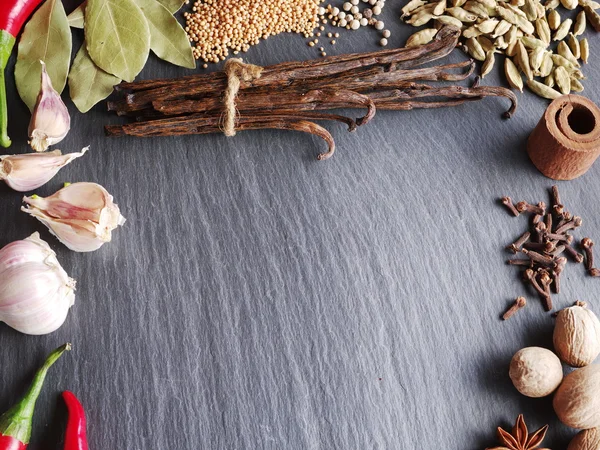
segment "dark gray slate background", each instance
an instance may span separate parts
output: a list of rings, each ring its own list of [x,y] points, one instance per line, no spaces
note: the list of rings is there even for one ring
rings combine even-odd
[[[324,163],[314,159],[325,143],[306,134],[278,131],[244,132],[233,138],[216,135],[150,139],[105,139],[102,125],[119,121],[100,105],[84,116],[71,105],[72,131],[58,147],[69,153],[90,144],[92,150],[36,193],[50,195],[67,182],[94,181],[110,190],[128,221],[99,252],[78,255],[65,249],[37,222],[19,211],[21,195],[0,186],[0,246],[39,231],[55,250],[68,273],[78,281],[77,299],[63,327],[49,336],[29,337],[0,325],[0,409],[5,410],[15,401],[48,351],[69,340],[75,348],[54,366],[38,403],[31,449],[61,449],[66,413],[58,394],[65,388],[76,392],[88,410],[90,449],[342,449],[417,449],[478,450],[495,444],[495,427],[508,425],[523,411],[531,428],[551,424],[546,446],[564,450],[574,431],[559,425],[549,399],[531,400],[518,395],[506,374],[512,353],[527,345],[551,346],[552,319],[518,280],[517,270],[504,265],[504,246],[523,231],[526,220],[512,218],[496,202],[502,194],[531,201],[546,200],[551,182],[534,169],[525,152],[525,141],[548,103],[525,92],[514,120],[501,120],[506,100],[491,99],[447,110],[378,113],[373,122],[350,135],[341,124],[325,124],[337,139],[336,157]],[[599,164],[578,180],[559,183],[567,208],[585,219],[579,235],[600,239]],[[272,37],[244,55],[250,62],[261,64],[318,57],[301,36]],[[582,266],[568,265],[561,293],[554,301],[561,308],[580,298],[599,310],[600,281],[585,276]],[[28,111],[17,97],[12,76],[14,59],[7,71],[13,152],[25,152]],[[335,47],[326,44],[329,54],[378,49],[379,34],[371,28],[343,33]],[[389,0],[384,17],[392,35],[390,45],[401,46],[413,29],[398,20],[401,3]],[[592,65],[584,67],[586,94],[598,103],[597,38],[591,32]],[[153,55],[139,78],[174,76],[191,73],[160,62]],[[526,294],[531,304],[510,322],[500,322],[500,313],[520,294]],[[502,63],[484,83],[499,84]],[[458,50],[452,60],[465,58]]]

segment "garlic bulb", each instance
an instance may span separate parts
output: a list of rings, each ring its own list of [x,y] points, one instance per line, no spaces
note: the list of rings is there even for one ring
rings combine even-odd
[[[75,280],[71,279],[59,264],[55,254],[45,241],[41,240],[37,232],[24,240],[16,241],[0,249],[0,320],[20,332],[32,335],[40,335],[50,333],[59,328],[65,321],[69,308],[73,305],[75,298]]]
[[[25,192],[36,189],[49,181],[57,174],[60,169],[68,164],[75,159],[83,156],[90,147],[85,147],[81,152],[62,155],[60,150],[56,150],[48,153],[33,153],[17,155],[8,155],[0,156],[0,179],[13,189],[20,192]]]
[[[120,213],[118,206],[113,203],[113,197],[99,184],[83,182],[79,183],[69,184],[50,197],[44,198],[38,196],[24,197],[23,201],[29,205],[21,209],[45,224],[56,237],[71,250],[79,252],[88,252],[96,250],[105,243],[111,241],[111,231],[125,223],[125,219]]]
[[[41,86],[35,107],[33,111],[29,126],[28,133],[30,137],[30,144],[33,149],[38,152],[45,151],[49,146],[57,143],[63,140],[70,128],[70,116],[67,108],[58,93],[54,90],[44,62],[40,61],[42,65],[41,82]]]

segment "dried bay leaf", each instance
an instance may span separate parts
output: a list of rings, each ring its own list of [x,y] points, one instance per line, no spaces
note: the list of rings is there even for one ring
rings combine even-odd
[[[158,0],[164,7],[168,9],[171,14],[175,13],[182,7],[186,0]]]
[[[47,0],[34,14],[26,25],[18,45],[18,55],[15,70],[15,77],[17,89],[21,98],[32,111],[40,91],[42,66],[39,61],[44,61],[54,88],[57,92],[61,93],[66,83],[69,68],[72,44],[70,31],[66,13],[61,0]]]
[[[133,81],[135,77],[143,68],[147,60],[150,48],[150,32],[148,23],[142,11],[133,0],[89,0],[85,9],[85,38],[89,55],[96,65],[105,71],[129,82]]]
[[[69,14],[67,18],[69,23],[69,26],[73,28],[84,29],[84,13],[87,0]]]
[[[89,55],[86,46],[85,41],[76,56],[68,78],[70,95],[72,100],[78,109],[84,113],[88,111],[96,104],[100,101],[108,97],[113,91],[113,87],[121,82],[119,78],[107,73],[101,69],[97,67]]]
[[[142,10],[148,21],[151,39],[150,48],[158,57],[173,64],[188,68],[195,68],[196,66],[191,45],[188,36],[183,28],[169,10],[156,0],[136,0],[137,4]]]

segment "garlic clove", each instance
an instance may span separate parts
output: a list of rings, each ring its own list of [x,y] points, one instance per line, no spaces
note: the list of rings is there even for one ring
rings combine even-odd
[[[74,304],[75,296],[75,281],[71,279],[60,265],[55,254],[50,248],[47,243],[40,239],[38,233],[33,233],[29,238],[11,243],[0,250],[0,320],[20,332],[32,335],[39,335],[53,332],[63,324],[67,316],[69,308]]]
[[[59,149],[48,153],[33,153],[17,155],[8,155],[0,156],[0,179],[13,189],[20,192],[27,192],[38,188],[50,181],[58,172],[61,168],[67,165],[74,160],[82,156],[88,151],[89,147],[85,147],[81,152],[73,153],[62,155]]]
[[[100,185],[93,183],[75,183],[66,186],[50,197],[44,198],[38,196],[24,197],[23,201],[27,203],[28,207],[22,207],[22,211],[26,212],[44,223],[61,242],[73,251],[82,252],[95,251],[105,243],[111,241],[113,230],[125,223],[125,219],[121,214],[117,205],[113,203],[113,197]]]
[[[46,70],[46,66],[44,62],[40,61],[42,65],[41,82],[40,92],[30,121],[28,133],[30,137],[30,144],[33,149],[38,152],[43,152],[51,145],[55,144],[63,140],[70,128],[70,116],[67,108],[61,98],[59,93],[54,90],[51,80]]]

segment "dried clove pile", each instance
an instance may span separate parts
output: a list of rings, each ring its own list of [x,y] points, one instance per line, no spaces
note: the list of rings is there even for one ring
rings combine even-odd
[[[334,139],[328,131],[313,121],[339,121],[346,124],[350,132],[367,123],[374,117],[376,110],[409,110],[417,108],[434,108],[454,106],[492,96],[505,97],[511,101],[511,106],[504,116],[509,117],[516,110],[517,99],[511,91],[503,87],[479,86],[477,79],[471,87],[447,85],[431,86],[423,81],[459,81],[467,79],[475,69],[473,61],[427,67],[422,66],[446,56],[456,48],[460,32],[455,27],[443,27],[430,43],[421,46],[327,57],[319,60],[290,62],[263,67],[258,77],[237,80],[235,100],[236,119],[234,131],[253,129],[286,129],[306,132],[319,136],[327,142],[329,149],[317,157],[322,160],[332,156],[335,149]],[[230,78],[224,71],[209,74],[195,75],[175,79],[149,80],[122,84],[116,87],[118,98],[108,104],[108,109],[131,119],[131,123],[104,127],[108,136],[130,135],[143,137],[224,132],[224,115],[230,116],[231,108],[224,103],[223,95],[229,88]],[[363,117],[356,119],[324,111],[343,108],[364,108],[368,111]]]
[[[551,311],[553,307],[551,293],[560,293],[560,277],[568,261],[579,263],[585,262],[586,269],[591,276],[600,276],[600,270],[593,267],[592,240],[586,237],[580,242],[585,255],[581,253],[573,246],[574,239],[571,232],[580,227],[582,223],[581,217],[575,216],[566,210],[561,200],[557,186],[552,186],[551,193],[551,203],[549,209],[543,201],[534,205],[524,201],[514,204],[509,196],[500,199],[514,217],[523,214],[530,214],[529,229],[507,247],[507,251],[523,256],[507,260],[508,264],[520,267],[524,270],[523,275],[524,282],[532,286],[541,299],[546,311]]]

